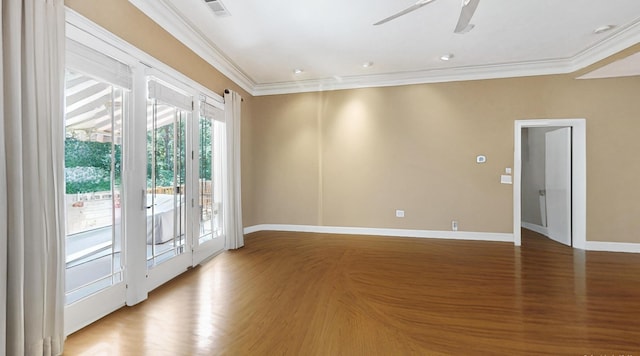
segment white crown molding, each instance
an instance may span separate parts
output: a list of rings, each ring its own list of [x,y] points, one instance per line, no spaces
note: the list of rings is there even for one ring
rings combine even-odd
[[[557,74],[569,72],[571,68],[566,61],[560,60],[543,61],[464,67],[456,67],[445,69],[416,71],[384,74],[325,79],[266,84],[256,84],[254,91],[255,96],[286,94],[305,92],[352,89],[374,87],[381,87],[461,81],[505,78]]]
[[[571,61],[572,72],[577,71],[604,59],[634,45],[640,43],[640,20],[637,21],[613,35],[604,41],[599,42],[583,51],[572,58]]]
[[[168,32],[223,74],[242,88],[249,93],[253,93],[256,83],[250,78],[209,41],[192,25],[187,21],[169,4],[163,0],[129,0],[129,2],[135,6]]]
[[[611,63],[589,72],[577,78],[578,79],[597,79],[621,77],[638,76],[640,75],[640,52],[639,52],[617,60]]]
[[[322,91],[419,84],[518,77],[563,74],[575,72],[610,56],[640,42],[640,19],[603,41],[599,42],[570,58],[466,67],[455,67],[442,70],[430,70],[348,77],[274,83],[256,83],[225,55],[165,0],[128,0],[135,6],[210,64],[253,96],[272,95]]]
[[[513,243],[513,234],[505,233],[472,232],[462,231],[438,231],[420,230],[398,229],[374,228],[346,227],[324,226],[302,225],[272,224],[263,224],[244,228],[244,234],[247,234],[260,231],[273,231],[304,232],[333,234],[363,235],[378,236],[403,237],[441,239],[466,240],[481,241],[508,242]]]

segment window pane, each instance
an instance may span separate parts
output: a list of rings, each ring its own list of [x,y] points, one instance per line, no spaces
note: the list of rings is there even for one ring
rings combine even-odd
[[[222,226],[221,205],[222,201],[221,176],[221,141],[220,132],[222,124],[208,117],[200,117],[198,130],[199,142],[199,199],[200,215],[199,244],[222,236]]]
[[[212,173],[213,172],[212,157],[213,129],[212,120],[204,117],[199,118],[199,191],[200,213],[200,227],[199,244],[212,239],[213,224],[213,215],[214,211],[213,204]]]
[[[65,126],[66,238],[66,281],[67,303],[71,303],[108,286],[121,281],[121,257],[122,235],[120,195],[122,178],[121,174],[122,150],[122,125],[124,109],[128,92],[105,82],[68,70],[65,77],[65,91],[66,101]]]
[[[150,267],[183,253],[186,240],[186,185],[186,123],[190,114],[174,106],[161,103],[151,98],[148,103],[147,136],[147,260]]]

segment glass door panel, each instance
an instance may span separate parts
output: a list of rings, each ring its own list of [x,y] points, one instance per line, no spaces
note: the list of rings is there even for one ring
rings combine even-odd
[[[199,159],[198,186],[199,214],[200,216],[198,245],[200,245],[215,238],[219,238],[223,235],[222,222],[222,205],[221,172],[221,147],[220,132],[222,124],[207,117],[202,116],[199,118],[198,133],[198,155]]]
[[[186,252],[186,167],[186,126],[190,113],[171,105],[164,104],[151,98],[148,103],[147,136],[147,235],[146,239],[147,247],[147,266],[151,267]]]
[[[65,197],[66,217],[66,304],[70,304],[122,281],[123,277],[122,250],[121,199],[122,125],[128,91],[114,86],[108,83],[67,69],[65,76],[65,95],[66,99],[65,118],[65,173],[66,193]]]

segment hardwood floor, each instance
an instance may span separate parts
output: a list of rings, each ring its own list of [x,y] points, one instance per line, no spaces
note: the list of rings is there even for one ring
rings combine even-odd
[[[69,337],[65,345],[65,355],[473,355],[640,355],[640,255],[572,250],[524,229],[522,248],[502,243],[268,232],[247,235],[244,249],[224,253],[151,293],[148,300],[136,306],[123,308]]]

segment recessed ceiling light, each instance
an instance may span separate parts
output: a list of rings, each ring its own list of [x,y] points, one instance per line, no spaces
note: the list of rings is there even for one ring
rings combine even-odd
[[[305,71],[302,69],[294,69],[293,73],[297,75],[302,73]]]
[[[594,29],[593,33],[596,34],[601,34],[609,31],[613,29],[616,26],[610,25],[603,25],[605,26],[601,26],[595,29]]]
[[[454,56],[453,54],[447,54],[443,55],[439,58],[443,61],[448,61],[455,57]]]
[[[369,61],[370,62],[364,62],[362,65],[363,68],[368,68],[372,66],[373,66],[374,63]]]

